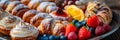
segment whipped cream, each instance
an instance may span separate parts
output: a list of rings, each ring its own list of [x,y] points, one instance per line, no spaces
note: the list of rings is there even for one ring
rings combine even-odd
[[[10,35],[13,37],[23,37],[34,36],[38,36],[39,32],[37,28],[27,23],[21,22],[20,23],[16,25],[16,27],[12,29]]]
[[[6,28],[6,30],[11,30],[14,26],[15,28],[15,25],[19,23],[21,20],[21,19],[15,16],[10,15],[10,16],[5,17],[0,21],[0,25]]]

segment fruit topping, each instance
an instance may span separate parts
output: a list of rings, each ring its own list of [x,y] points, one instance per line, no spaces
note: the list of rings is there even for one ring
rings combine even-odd
[[[84,16],[85,18],[83,10],[74,5],[69,5],[71,6],[66,7],[66,10],[70,16],[71,15],[74,19],[81,21],[84,20]]]
[[[79,40],[85,40],[91,37],[91,32],[84,27],[83,27],[79,29],[78,34]]]
[[[100,21],[99,20],[97,16],[95,15],[92,16],[87,19],[87,25],[93,28],[97,28],[95,27],[99,26]]]
[[[68,24],[66,28],[66,31],[65,36],[69,36],[67,35],[71,32],[75,32],[76,34],[77,29],[74,25],[70,24]]]
[[[68,35],[68,40],[77,40],[77,38],[78,38],[76,33],[74,32],[70,32]]]
[[[95,30],[95,34],[98,36],[99,36],[105,33],[105,30],[103,26],[97,26]]]
[[[61,37],[60,35],[60,40],[67,40],[67,37],[62,35]]]

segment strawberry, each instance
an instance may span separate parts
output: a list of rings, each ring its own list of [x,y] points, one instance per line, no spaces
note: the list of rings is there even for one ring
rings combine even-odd
[[[74,25],[70,24],[68,24],[66,28],[66,31],[65,36],[69,36],[67,35],[71,32],[75,32],[76,34],[77,29]]]
[[[100,22],[97,16],[95,15],[92,16],[87,19],[87,25],[93,28],[96,28],[99,24]]]
[[[78,34],[79,40],[85,40],[91,37],[91,32],[84,27],[83,27],[79,29]]]
[[[98,36],[104,34],[105,32],[105,30],[103,26],[97,26],[95,30],[95,34]]]
[[[68,35],[68,40],[76,40],[78,38],[76,33],[74,32],[70,32]]]
[[[107,33],[108,32],[112,29],[111,28],[110,25],[106,24],[103,25],[103,26]]]

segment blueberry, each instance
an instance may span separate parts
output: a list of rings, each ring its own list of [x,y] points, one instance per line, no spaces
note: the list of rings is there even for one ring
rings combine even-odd
[[[60,40],[67,40],[67,37],[62,35],[61,37],[60,35]]]
[[[82,25],[81,22],[78,22],[74,25],[78,28],[80,28],[84,25]]]
[[[86,24],[86,21],[84,20],[82,21],[81,22],[82,25]]]
[[[50,37],[49,35],[49,40],[59,40],[59,38],[60,37],[51,35]]]
[[[47,37],[41,37],[41,40],[49,40],[49,38]]]
[[[95,34],[95,28],[91,28],[89,29],[94,36]]]
[[[41,37],[43,36],[38,35],[37,40],[41,40]]]
[[[43,37],[49,37],[49,35],[48,34],[44,34]]]
[[[72,24],[76,25],[74,24],[78,22],[78,20],[73,20],[72,23]]]

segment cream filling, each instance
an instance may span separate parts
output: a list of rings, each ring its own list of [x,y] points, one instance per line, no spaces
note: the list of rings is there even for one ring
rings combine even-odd
[[[33,36],[37,36],[39,33],[38,29],[33,26],[26,23],[24,25],[23,23],[21,24],[16,25],[15,29],[14,27],[10,34],[13,36],[11,37],[22,37]]]

